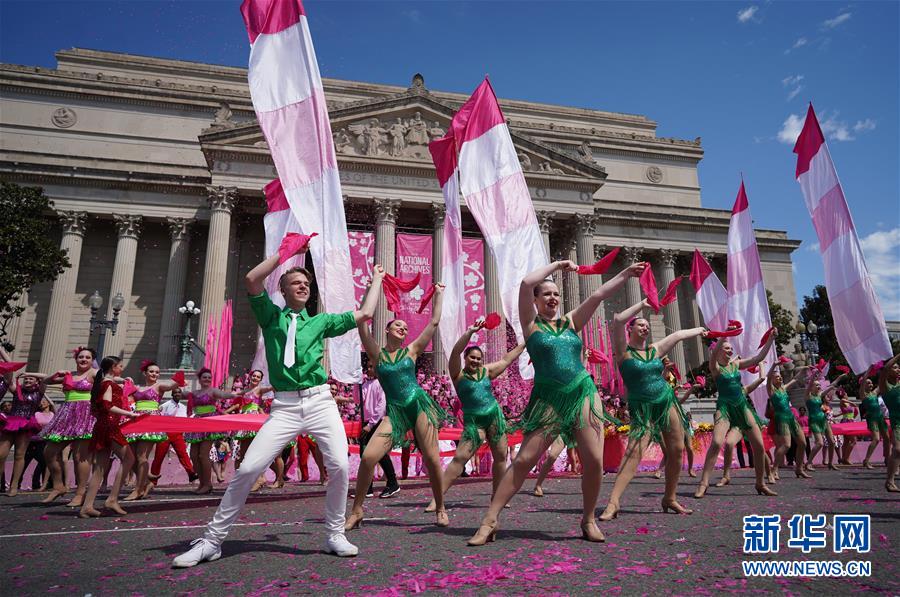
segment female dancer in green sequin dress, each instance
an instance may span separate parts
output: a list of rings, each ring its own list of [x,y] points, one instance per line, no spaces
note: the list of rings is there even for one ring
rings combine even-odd
[[[700,327],[677,331],[654,343],[649,343],[650,322],[639,314],[650,305],[646,299],[616,314],[613,319],[612,338],[617,364],[627,391],[627,401],[631,420],[628,443],[609,501],[600,519],[605,521],[617,517],[622,496],[633,478],[644,452],[652,441],[659,442],[666,454],[665,489],[662,505],[664,513],[670,509],[679,514],[690,514],[691,510],[682,507],[677,501],[676,490],[682,467],[685,432],[689,424],[672,387],[663,376],[664,365],[661,359],[680,342],[706,334],[705,328]]]
[[[443,527],[449,526],[449,519],[443,502],[442,475],[438,444],[438,429],[447,415],[417,383],[415,368],[416,359],[424,352],[437,329],[441,316],[444,285],[436,284],[431,320],[417,338],[407,347],[402,347],[409,331],[406,322],[398,319],[387,323],[384,349],[379,346],[365,322],[358,325],[361,340],[371,363],[375,363],[375,372],[385,394],[387,412],[363,452],[357,475],[356,493],[351,512],[344,525],[347,531],[360,525],[364,517],[363,506],[367,490],[372,482],[375,464],[395,446],[408,444],[406,437],[409,430],[413,432],[428,471],[428,476],[436,506],[436,525]]]
[[[453,458],[443,473],[442,492],[445,494],[462,472],[465,466],[485,440],[489,443],[492,456],[493,495],[506,470],[507,450],[507,424],[501,408],[492,392],[491,381],[503,373],[523,352],[525,345],[520,344],[498,361],[483,366],[484,353],[479,346],[468,346],[473,335],[484,327],[484,320],[478,320],[458,339],[449,356],[448,370],[462,407],[464,429]],[[433,512],[436,507],[433,499],[425,511]]]
[[[806,438],[803,430],[797,421],[792,411],[788,392],[790,388],[800,381],[799,373],[808,367],[799,367],[794,369],[794,376],[789,382],[784,383],[780,366],[776,363],[771,368],[767,377],[767,390],[769,397],[769,406],[774,424],[773,440],[776,446],[774,458],[774,477],[778,479],[778,472],[784,463],[785,456],[794,441],[795,445],[795,473],[798,478],[810,478],[803,466],[803,460],[805,456]]]
[[[723,461],[722,478],[714,485],[717,487],[722,487],[730,484],[730,471],[733,460],[734,449],[746,436],[746,431],[737,427],[732,427],[726,435],[723,450]],[[764,378],[760,369],[758,379],[743,388],[744,397],[753,416],[760,430],[764,429],[767,423],[760,419],[753,406],[750,396],[763,382]],[[765,466],[765,475],[769,483],[774,483],[774,475],[771,469],[767,453],[764,451],[766,458],[764,462]]]
[[[878,394],[872,378],[867,377],[860,384],[857,404],[861,406],[864,413],[868,428],[871,434],[871,439],[863,464],[864,468],[871,469],[876,468],[869,462],[880,441],[889,442],[887,424],[882,412]],[[884,452],[889,455],[889,448]]]
[[[808,461],[805,469],[809,471],[815,470],[812,465],[815,457],[824,446],[824,439],[827,438],[829,451],[835,451],[835,443],[831,427],[822,408],[823,402],[828,400],[830,395],[837,389],[839,383],[847,374],[840,374],[831,384],[823,394],[821,390],[821,383],[817,378],[807,385],[806,396],[806,407],[808,412],[809,432],[813,437],[813,441]],[[832,463],[829,468],[837,471],[837,466],[833,464],[833,455],[829,459]]]
[[[605,541],[596,524],[594,511],[601,486],[603,445],[602,408],[594,383],[581,361],[583,345],[578,334],[588,323],[604,299],[623,287],[628,278],[640,276],[646,264],[635,264],[625,269],[604,284],[575,309],[557,320],[562,299],[557,285],[548,278],[556,271],[576,272],[578,267],[572,261],[558,261],[533,271],[524,278],[519,289],[519,316],[527,348],[535,368],[534,384],[530,398],[519,425],[525,433],[520,449],[497,489],[477,532],[469,541],[469,545],[483,545],[495,537],[500,512],[522,486],[529,472],[558,435],[570,444],[577,440],[583,465],[582,488],[583,497],[582,538],[591,541]]]
[[[886,463],[887,467],[887,475],[885,487],[890,492],[900,492],[900,488],[896,484],[895,479],[900,467],[900,361],[900,353],[888,361],[882,369],[879,378],[879,390],[889,410],[891,427],[892,447],[890,457]]]

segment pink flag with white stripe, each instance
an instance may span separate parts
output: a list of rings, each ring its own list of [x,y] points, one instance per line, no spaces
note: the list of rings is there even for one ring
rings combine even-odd
[[[875,362],[892,357],[891,347],[883,314],[869,274],[852,217],[826,143],[811,103],[804,125],[793,150],[797,155],[796,177],[800,185],[817,234],[825,272],[825,281],[834,322],[834,329],[838,343],[846,359],[856,374],[862,374]]]
[[[455,140],[451,131],[445,137],[432,141],[429,146],[446,207],[445,214],[442,253],[441,281],[445,286],[443,297],[443,307],[439,330],[442,345],[447,354],[466,329],[466,307],[463,267],[462,231],[459,192],[459,183]]]
[[[265,234],[265,255],[272,255],[276,253],[285,235],[289,233],[297,233],[302,232],[300,226],[290,209],[281,184],[280,180],[276,179],[266,185],[264,190],[266,198],[267,212],[263,219]],[[265,280],[265,288],[271,299],[278,307],[284,307],[285,303],[279,288],[279,281],[282,274],[290,268],[305,266],[305,254],[299,254],[291,257],[277,267]],[[264,381],[268,384],[268,371],[262,334],[258,331],[258,340],[252,368],[263,371]],[[317,241],[313,240],[312,245]]]
[[[696,300],[705,322],[707,329],[726,330],[728,319],[727,313],[728,299],[727,291],[709,264],[699,251],[695,249],[690,276],[690,280],[696,292]]]
[[[320,74],[304,10],[300,0],[244,0],[241,7],[251,46],[248,77],[251,97],[260,127],[268,143],[283,189],[284,195],[302,234],[317,232],[321,241],[310,243],[310,251],[316,271],[317,285],[326,311],[337,313],[355,309],[354,290],[344,208],[332,136]],[[361,378],[359,338],[355,331],[328,341],[331,375],[342,382],[358,382]]]
[[[742,180],[732,212],[728,236],[727,280],[728,302],[728,319],[743,322],[743,332],[730,340],[736,354],[747,359],[758,352],[760,340],[771,326],[771,322],[762,270],[745,187]],[[764,409],[768,397],[765,389],[761,386],[751,395],[757,410]],[[763,368],[774,363],[777,358],[773,347],[765,357]],[[757,376],[742,370],[742,379],[745,385],[751,383]]]
[[[540,232],[528,188],[505,120],[489,82],[486,78],[454,117],[451,124],[453,135],[460,147],[459,164],[461,191],[492,252],[496,263],[502,304],[506,317],[513,329],[519,342],[524,341],[518,311],[518,292],[521,281],[529,272],[547,264],[549,260]],[[533,374],[528,355],[523,353],[519,365],[523,378],[531,378]]]

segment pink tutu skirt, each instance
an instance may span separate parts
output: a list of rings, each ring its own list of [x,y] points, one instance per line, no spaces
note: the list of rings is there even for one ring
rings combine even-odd
[[[6,424],[1,431],[8,433],[14,433],[26,431],[33,433],[41,430],[41,426],[34,415],[30,418],[15,416],[8,416],[7,419]]]
[[[91,403],[87,400],[64,402],[59,408],[55,416],[39,435],[48,441],[57,443],[90,438],[95,422],[95,418],[91,413]]]

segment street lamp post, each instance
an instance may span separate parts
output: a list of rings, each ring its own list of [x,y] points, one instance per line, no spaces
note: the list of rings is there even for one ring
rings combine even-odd
[[[809,364],[812,365],[817,359],[819,351],[818,335],[817,337],[818,327],[814,322],[809,321],[805,326],[803,322],[798,321],[795,327],[795,331],[799,334],[801,346],[803,351],[806,355]]]
[[[121,293],[117,293],[111,302],[113,313],[112,319],[101,318],[97,316],[99,310],[103,304],[103,298],[97,290],[89,297],[89,305],[91,310],[90,329],[91,334],[95,329],[99,329],[99,335],[97,349],[98,358],[103,358],[103,354],[106,333],[108,329],[111,335],[115,335],[119,319],[119,313],[124,306],[125,300]]]
[[[194,340],[191,335],[191,330],[190,323],[192,317],[200,314],[200,309],[196,307],[194,301],[189,300],[177,310],[185,316],[185,324],[184,333],[181,337],[181,357],[179,367],[184,370],[189,370],[193,369],[192,345]]]

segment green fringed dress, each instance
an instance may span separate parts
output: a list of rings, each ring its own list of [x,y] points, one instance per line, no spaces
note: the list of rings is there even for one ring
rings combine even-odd
[[[385,394],[387,411],[387,416],[390,420],[392,428],[391,437],[393,445],[407,446],[409,442],[406,438],[408,432],[414,428],[419,413],[424,413],[437,430],[449,415],[417,384],[414,361],[408,355],[408,348],[403,348],[397,352],[393,358],[383,348],[376,369],[377,377]]]
[[[583,346],[581,338],[570,328],[568,317],[552,322],[539,318],[536,321],[537,328],[526,341],[526,348],[531,358],[535,371],[534,385],[527,405],[517,426],[526,434],[541,429],[547,435],[559,435],[569,448],[575,445],[574,431],[591,423],[582,416],[585,400],[589,401],[590,413],[598,421],[605,419],[602,407],[596,399],[597,390],[593,380],[581,361]]]
[[[806,406],[808,414],[808,426],[810,434],[818,433],[823,435],[826,431],[827,419],[822,407],[822,400],[820,395],[812,395],[811,393],[806,402]]]
[[[500,439],[507,433],[507,424],[501,409],[492,392],[491,381],[486,367],[482,367],[474,376],[465,371],[461,378],[455,383],[456,390],[462,406],[464,427],[460,442],[470,442],[477,449],[482,443],[478,430],[484,430],[486,439],[491,446],[495,446]]]
[[[877,394],[874,393],[866,395],[862,403],[865,410],[865,417],[868,428],[873,434],[878,431],[883,439],[887,436],[887,425],[880,406]]]
[[[619,366],[619,370],[627,390],[628,407],[631,418],[629,436],[633,438],[640,438],[649,433],[652,441],[660,442],[662,433],[669,431],[670,419],[670,408],[675,407],[682,425],[686,432],[690,427],[685,414],[675,395],[674,389],[662,376],[664,366],[654,347],[642,352],[629,346],[627,351],[629,357],[622,360]]]
[[[775,426],[775,433],[780,436],[785,437],[798,436],[800,432],[800,427],[791,409],[789,394],[782,388],[774,391],[770,398]]]
[[[716,405],[717,411],[721,417],[729,421],[730,428],[737,428],[744,431],[760,425],[758,415],[753,417],[754,409],[749,407],[737,363],[731,363],[727,367],[720,369],[720,373],[716,378],[716,383],[718,394]],[[746,414],[751,411],[750,417]]]
[[[884,401],[888,408],[889,412],[889,416],[893,438],[900,438],[900,383],[892,385],[886,382],[887,390],[883,396]]]

